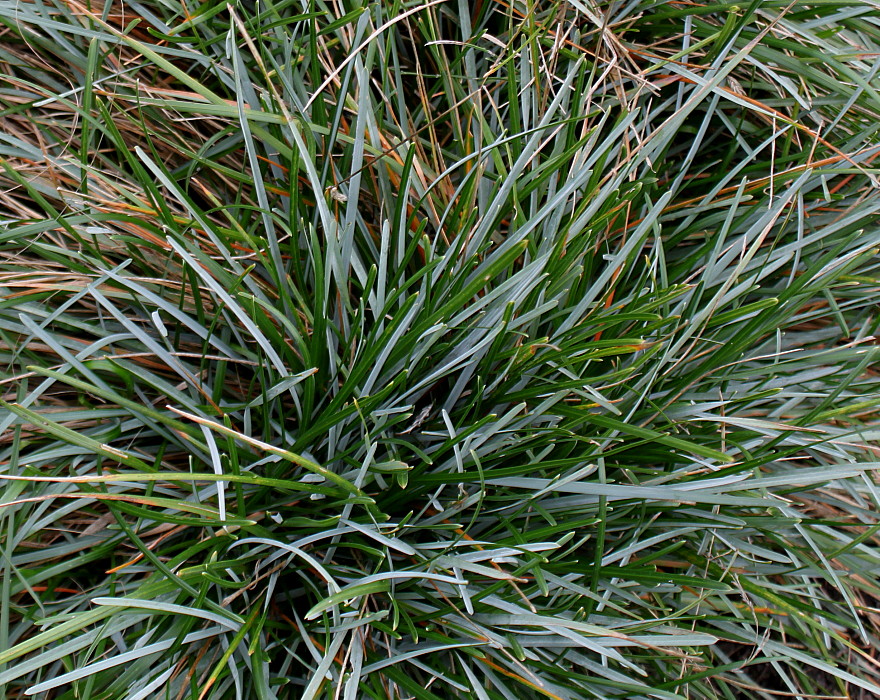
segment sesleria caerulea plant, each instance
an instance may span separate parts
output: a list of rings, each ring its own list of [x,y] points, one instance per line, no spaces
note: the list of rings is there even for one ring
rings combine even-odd
[[[146,2],[0,1],[0,385],[0,687],[7,698],[97,699],[472,698],[871,698],[880,694],[877,359],[880,79],[880,16],[873,4],[856,0],[720,3],[519,0]]]

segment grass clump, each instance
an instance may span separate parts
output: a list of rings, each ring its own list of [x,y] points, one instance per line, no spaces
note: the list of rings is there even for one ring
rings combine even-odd
[[[0,687],[8,698],[419,698],[692,698],[871,697],[878,693],[877,354],[878,234],[878,15],[871,4],[856,1],[730,4],[481,1],[84,3],[54,0],[0,4],[0,185],[0,351],[3,361],[0,462]]]

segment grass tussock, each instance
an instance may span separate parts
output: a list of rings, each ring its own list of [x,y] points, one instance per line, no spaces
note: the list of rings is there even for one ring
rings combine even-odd
[[[877,342],[880,85],[880,17],[873,4],[858,0],[715,3],[530,0],[144,2],[0,1],[0,507],[0,693],[9,698],[98,699],[615,698],[868,698],[880,695],[880,553]]]

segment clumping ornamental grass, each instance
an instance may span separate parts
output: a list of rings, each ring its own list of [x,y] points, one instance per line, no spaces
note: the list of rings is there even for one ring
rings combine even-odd
[[[880,386],[877,303],[880,298],[880,5],[862,0],[756,0],[736,4],[663,0],[130,0],[0,0],[0,697],[63,700],[423,700],[880,698]]]

